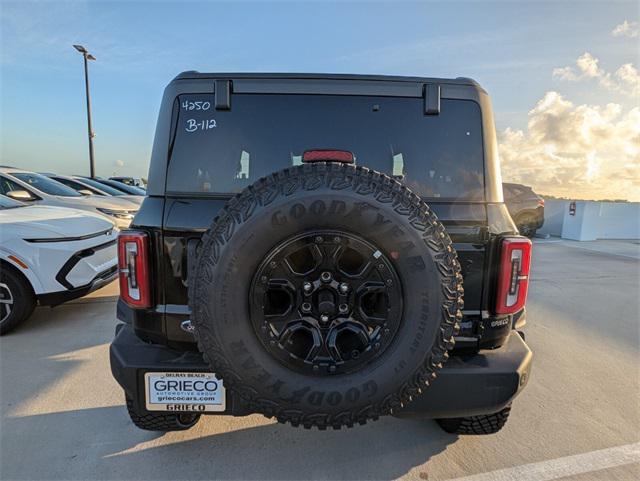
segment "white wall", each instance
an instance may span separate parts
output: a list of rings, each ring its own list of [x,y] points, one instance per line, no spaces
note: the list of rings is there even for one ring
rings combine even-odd
[[[563,208],[564,212],[561,235],[563,238],[582,241],[587,241],[599,239],[640,239],[640,203],[619,203],[584,201],[576,201],[576,210],[575,215],[570,215],[568,200]],[[553,207],[551,214],[553,220],[550,228],[554,228],[557,223],[557,208]],[[546,223],[546,202],[545,204],[545,225]]]
[[[568,209],[569,201],[565,200],[559,200],[551,199],[545,200],[544,217],[544,224],[537,232],[546,236],[546,234],[559,237],[562,235],[562,230],[565,211]]]
[[[640,239],[640,203],[600,203],[598,239]]]

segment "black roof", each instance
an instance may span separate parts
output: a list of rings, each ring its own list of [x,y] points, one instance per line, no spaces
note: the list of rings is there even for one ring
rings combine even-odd
[[[480,84],[473,79],[465,77],[458,77],[453,79],[410,76],[377,75],[369,74],[340,74],[318,73],[231,73],[228,72],[209,73],[194,71],[184,71],[176,76],[174,80],[187,79],[289,79],[311,80],[309,79],[322,80],[349,80],[407,82],[438,83],[442,83],[464,85],[469,85],[480,87]]]

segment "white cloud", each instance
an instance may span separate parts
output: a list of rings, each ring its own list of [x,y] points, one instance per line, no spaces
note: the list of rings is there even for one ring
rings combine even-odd
[[[586,52],[576,60],[576,69],[570,66],[555,68],[552,73],[553,77],[566,81],[576,82],[585,79],[593,79],[598,81],[599,85],[607,90],[621,93],[632,96],[636,96],[640,95],[640,78],[636,69],[631,63],[623,65],[613,75],[603,69],[599,66],[599,59],[595,57],[589,52]]]
[[[638,37],[640,32],[639,26],[638,22],[630,22],[624,19],[624,22],[616,26],[611,33],[613,36],[617,37],[624,36],[632,38]]]
[[[562,80],[573,81],[577,81],[579,78],[575,72],[572,67],[566,66],[567,67],[554,68],[552,75],[557,78]]]
[[[505,179],[530,185],[543,193],[566,197],[600,199],[605,198],[626,199],[640,201],[640,108],[635,107],[625,112],[620,104],[610,103],[604,106],[576,105],[562,97],[559,93],[552,91],[546,94],[529,113],[528,125],[526,131],[507,128],[499,136],[503,175]]]
[[[640,96],[640,75],[637,69],[630,63],[622,65],[616,72],[615,75],[618,78],[622,85],[625,85],[627,90],[634,96]]]
[[[118,159],[114,161],[114,167],[123,167],[124,165],[124,161]]]
[[[599,60],[591,55],[590,53],[586,52],[576,60],[576,64],[583,73],[584,76],[592,78],[597,78],[602,77],[606,73],[598,67]]]

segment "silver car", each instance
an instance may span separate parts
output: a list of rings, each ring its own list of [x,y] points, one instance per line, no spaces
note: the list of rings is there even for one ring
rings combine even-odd
[[[38,204],[67,207],[96,212],[111,220],[119,228],[128,228],[140,205],[129,200],[115,197],[84,195],[67,186],[45,176],[37,173],[9,167],[0,167],[0,193],[16,200]]]
[[[101,183],[94,179],[50,173],[44,173],[42,174],[71,188],[82,194],[88,195],[107,196],[114,196],[123,199],[129,200],[139,206],[143,201],[145,196],[141,195],[132,195]]]

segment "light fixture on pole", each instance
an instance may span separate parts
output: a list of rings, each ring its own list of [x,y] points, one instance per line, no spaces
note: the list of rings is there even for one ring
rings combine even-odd
[[[83,55],[84,64],[85,82],[86,95],[87,115],[88,136],[89,142],[90,173],[91,178],[95,178],[95,164],[94,155],[93,138],[95,135],[92,129],[92,127],[90,93],[88,71],[88,60],[96,60],[94,56],[89,53],[86,48],[80,45],[73,45],[74,48]]]

